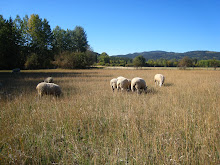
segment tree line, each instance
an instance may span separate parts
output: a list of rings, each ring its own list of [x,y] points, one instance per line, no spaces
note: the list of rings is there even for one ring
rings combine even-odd
[[[68,29],[66,30],[62,29],[58,26],[52,30],[47,20],[40,18],[38,14],[33,14],[29,18],[27,15],[21,19],[19,15],[13,20],[10,18],[5,20],[1,14],[0,17],[0,69],[12,69],[16,67],[27,69],[52,68],[60,67],[61,68],[84,68],[89,66],[96,62],[97,58],[97,54],[91,50],[87,40],[87,35],[83,27],[77,26],[72,30]]]
[[[213,59],[205,60],[198,60],[195,58],[191,58],[187,56],[186,56],[179,60],[175,59],[168,60],[163,58],[155,60],[151,59],[147,60],[141,55],[137,56],[133,59],[129,58],[117,57],[113,56],[108,56],[107,53],[103,53],[98,57],[99,61],[98,65],[113,66],[123,66],[130,67],[128,66],[139,67],[178,67],[182,68],[191,67],[214,67],[215,69],[218,67],[220,67],[220,60]]]
[[[67,68],[71,69],[78,68],[86,68],[92,65],[117,66],[152,67],[213,67],[215,68],[220,66],[220,60],[213,59],[211,60],[198,60],[194,58],[185,57],[180,60],[174,59],[169,60],[161,58],[156,60],[150,59],[146,60],[141,54],[133,59],[126,57],[120,57],[110,56],[104,52],[100,54],[93,52],[88,43],[87,35],[83,27],[77,25],[73,30],[69,29],[65,30],[58,26],[51,30],[48,20],[40,18],[38,14],[32,14],[32,15],[21,18],[18,14],[14,20],[11,18],[5,20],[1,14],[0,17],[0,69],[11,69],[15,68],[28,69],[60,68]]]

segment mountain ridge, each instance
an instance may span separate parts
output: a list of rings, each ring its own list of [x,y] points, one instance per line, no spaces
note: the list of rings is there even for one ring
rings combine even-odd
[[[132,59],[136,57],[137,56],[141,55],[147,60],[151,59],[155,60],[163,58],[164,59],[170,60],[173,59],[177,59],[177,60],[181,59],[185,56],[187,56],[191,58],[194,58],[198,60],[206,60],[215,58],[216,60],[220,60],[220,52],[212,51],[203,51],[199,50],[195,51],[190,51],[182,53],[171,52],[156,50],[158,51],[149,51],[139,52],[131,53],[124,55],[114,55],[111,57],[119,57],[132,58]]]

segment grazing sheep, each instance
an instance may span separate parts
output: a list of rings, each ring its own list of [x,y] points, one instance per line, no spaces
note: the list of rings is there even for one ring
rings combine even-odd
[[[113,90],[117,88],[117,80],[118,79],[114,78],[110,81],[110,85],[111,87],[113,92],[115,91]]]
[[[52,83],[51,83],[42,82],[38,84],[36,88],[39,96],[41,97],[42,96],[45,94],[47,95],[51,95],[60,96],[61,94],[61,87],[60,89],[59,85]]]
[[[137,91],[137,93],[140,94],[142,89],[143,91],[144,89],[145,93],[147,92],[147,88],[145,80],[141,78],[137,77],[136,77],[132,79],[131,82],[131,89],[133,93],[136,89]]]
[[[20,73],[20,68],[16,68],[12,70],[12,73]]]
[[[117,87],[118,91],[121,90],[121,91],[125,90],[129,90],[130,84],[129,80],[125,78],[122,78],[118,79],[117,83]]]
[[[165,78],[162,74],[156,74],[154,77],[155,86],[158,85],[159,85],[161,88],[162,84],[164,84]]]
[[[53,78],[51,77],[47,77],[44,81],[44,82],[49,83],[53,83]]]
[[[126,77],[120,76],[116,78],[119,80],[120,79],[124,79]]]

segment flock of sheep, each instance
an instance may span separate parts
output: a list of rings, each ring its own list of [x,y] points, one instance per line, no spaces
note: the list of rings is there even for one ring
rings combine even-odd
[[[110,81],[110,85],[112,89],[113,93],[116,88],[117,88],[118,92],[119,90],[124,91],[124,90],[129,91],[131,90],[133,92],[137,90],[137,93],[140,94],[142,90],[143,91],[146,93],[147,91],[147,86],[145,80],[139,77],[136,77],[131,80],[121,76],[117,77],[119,78],[114,78]],[[165,77],[161,74],[156,74],[154,77],[154,79],[155,85],[159,85],[161,87],[165,80]]]
[[[137,91],[138,94],[140,94],[143,90],[146,94],[147,90],[147,86],[145,80],[139,77],[136,77],[131,80],[121,76],[117,78],[113,78],[110,82],[110,85],[113,92],[114,92],[115,89],[123,91],[129,91],[131,90],[132,92]],[[62,92],[60,86],[54,83],[53,82],[53,78],[51,77],[49,77],[45,79],[44,82],[39,83],[36,88],[37,92],[40,97],[44,95],[51,95],[60,96]],[[159,85],[161,87],[165,80],[165,77],[161,74],[156,74],[154,77],[154,79],[155,85]]]

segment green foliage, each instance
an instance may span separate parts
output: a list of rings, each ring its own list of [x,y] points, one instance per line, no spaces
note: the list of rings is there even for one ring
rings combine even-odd
[[[170,52],[162,51],[149,51],[149,52],[131,53],[132,54],[122,55],[118,55],[117,57],[135,58],[137,56],[141,55],[146,59],[151,59],[155,60],[160,59],[165,59],[170,60],[175,59],[179,60],[186,56],[187,56],[193,59],[204,60],[212,59],[215,58],[216,60],[220,60],[220,52],[202,51],[192,51],[181,53]]]
[[[132,61],[132,59],[130,58],[126,58],[120,57],[110,56],[110,65],[113,66],[124,66],[128,67],[129,66],[133,66]]]
[[[220,61],[215,60],[217,59],[212,59],[211,62],[211,66],[214,67],[215,71],[216,69],[216,68],[220,66]]]
[[[63,51],[67,51],[68,49],[67,50],[67,45],[70,45],[70,43],[67,43],[67,31],[66,31],[62,29],[58,26],[55,26],[57,27],[53,30],[54,38],[54,46],[55,44],[54,50],[58,53],[62,53]]]
[[[179,61],[179,62],[178,66],[182,68],[190,67],[193,66],[193,62],[191,58],[190,60],[190,58],[186,56],[187,57],[185,57]]]
[[[74,34],[73,36],[74,44],[76,52],[85,52],[87,50],[88,46],[87,36],[85,31],[84,30],[81,26],[76,26],[73,32]]]
[[[92,52],[88,53],[89,49],[86,32],[84,30],[81,26],[76,26],[74,30],[64,30],[57,26],[52,33],[49,23],[46,19],[41,19],[38,14],[32,14],[30,18],[26,15],[22,20],[18,15],[14,21],[12,19],[6,20],[0,14],[0,69],[11,69],[16,67],[23,68],[31,69],[48,68],[53,68],[50,61],[53,61],[55,54],[57,59],[60,54],[62,57],[62,52],[66,52],[67,51],[74,54],[74,56],[70,55],[69,59],[74,61],[74,65],[71,65],[71,68],[82,68],[89,65],[92,65],[94,61],[97,62],[97,58]],[[64,58],[67,59],[67,57]]]
[[[68,29],[64,30],[57,26],[52,32],[49,23],[46,19],[40,18],[38,14],[32,14],[29,19],[27,15],[22,19],[17,15],[14,21],[10,18],[8,20],[4,19],[2,15],[0,15],[0,69],[26,68],[29,69],[33,68],[37,69],[44,68],[54,68],[51,62],[57,66],[64,68],[82,68],[87,67],[96,63],[107,66],[131,66],[140,67],[145,66],[174,67],[179,66],[184,68],[189,66],[198,67],[214,67],[215,69],[220,66],[219,58],[220,52],[199,51],[195,51],[183,53],[179,53],[159,51],[136,53],[121,57],[113,57],[104,52],[100,55],[98,55],[91,51],[87,40],[87,35],[83,27],[77,26],[72,30]],[[146,62],[145,58],[150,59]],[[189,56],[188,60],[185,56]]]
[[[141,67],[145,66],[146,59],[142,56],[141,55],[136,57],[135,57],[133,61],[133,65],[136,67]]]
[[[39,60],[37,54],[33,53],[28,57],[27,58],[27,59],[25,63],[25,68],[28,69],[38,69],[40,65],[39,62]]]
[[[55,57],[55,61],[52,63],[56,66],[60,68],[69,69],[80,68],[84,68],[88,67],[94,63],[96,59],[96,55],[92,52],[91,51],[83,52],[72,52],[66,51]]]
[[[155,60],[151,59],[147,61],[146,64],[147,66],[152,67],[176,67],[178,65],[178,61],[175,59],[168,60],[166,59],[159,59]]]
[[[32,48],[35,52],[36,54],[36,51],[41,51],[41,49],[48,50],[49,50],[52,48],[53,34],[52,34],[50,26],[47,20],[46,19],[42,20],[39,16],[39,15],[32,14],[30,18],[29,17],[27,26],[28,30],[29,35],[30,33],[31,39],[32,40],[30,40]]]
[[[107,65],[108,63],[108,66],[110,62],[110,58],[108,54],[104,52],[99,56],[98,60],[100,65]]]
[[[78,68],[84,68],[89,66],[96,62],[96,55],[92,52],[88,50],[89,47],[86,33],[82,27],[78,26],[76,26],[74,30],[69,30],[65,31],[58,26],[53,30],[54,36],[54,50],[57,54],[53,63],[57,66],[61,68],[71,68],[69,69]]]
[[[18,30],[15,27],[11,18],[8,19],[10,20],[5,20],[0,14],[0,69],[11,69],[16,67],[20,67],[19,62],[20,61],[19,56],[20,51],[19,53],[20,46],[19,42],[21,38],[21,37]]]
[[[201,60],[198,62],[198,66],[201,67],[214,67],[216,70],[216,67],[220,67],[220,60],[212,59],[210,60]]]
[[[57,53],[62,53],[63,51],[80,52],[84,52],[88,49],[89,45],[88,44],[86,32],[84,30],[81,26],[76,26],[74,30],[71,30],[67,29],[66,31],[62,29],[58,26],[55,26],[57,27],[53,30],[54,38],[54,48]]]

